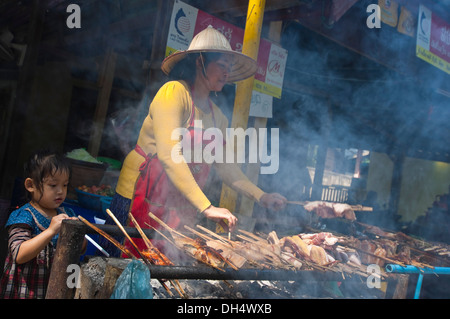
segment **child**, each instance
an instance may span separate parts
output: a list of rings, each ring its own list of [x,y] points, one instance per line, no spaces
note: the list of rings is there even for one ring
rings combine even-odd
[[[61,224],[64,219],[77,219],[71,209],[59,207],[65,201],[70,174],[70,163],[62,156],[46,150],[38,152],[31,157],[25,166],[24,185],[29,197],[29,202],[11,213],[6,225],[8,232],[8,254],[6,259],[3,273],[0,279],[0,299],[15,298],[25,299],[30,298],[45,298],[50,272],[53,257]]]

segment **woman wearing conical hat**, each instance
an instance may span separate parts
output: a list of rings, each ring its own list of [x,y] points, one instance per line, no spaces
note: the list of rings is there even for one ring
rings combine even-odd
[[[257,67],[255,61],[248,56],[232,50],[227,40],[220,32],[210,26],[195,36],[187,50],[173,53],[164,60],[161,67],[163,71],[173,79],[160,88],[150,105],[148,114],[143,123],[135,149],[128,154],[123,164],[111,209],[114,214],[126,215],[129,209],[140,225],[146,228],[150,225],[156,228],[160,227],[148,215],[149,210],[173,228],[183,229],[183,225],[194,225],[200,215],[217,222],[226,220],[231,230],[236,226],[237,218],[227,209],[213,206],[203,191],[211,165],[204,162],[186,161],[175,160],[174,155],[184,153],[179,140],[173,138],[173,133],[182,128],[185,133],[182,140],[190,139],[188,144],[193,148],[201,142],[201,150],[206,142],[196,138],[195,129],[217,128],[226,136],[225,131],[229,122],[220,109],[209,97],[210,93],[221,91],[225,84],[243,80],[253,75]],[[277,210],[284,208],[286,200],[282,195],[266,193],[249,181],[236,164],[216,161],[212,164],[224,182],[232,188],[257,202],[261,206]],[[142,242],[136,240],[141,249],[146,247]],[[193,128],[197,123],[201,124],[201,128]]]

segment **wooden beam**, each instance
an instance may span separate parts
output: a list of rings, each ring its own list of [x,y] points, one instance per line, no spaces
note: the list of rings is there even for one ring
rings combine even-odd
[[[154,30],[152,22],[157,21],[160,17],[160,9],[152,11],[145,11],[135,16],[127,18],[111,24],[105,29],[105,27],[101,26],[84,30],[85,29],[81,29],[80,32],[72,33],[64,37],[64,43],[70,46],[77,45],[97,39],[102,39],[105,34],[112,38],[109,44],[110,46],[114,45],[114,37],[130,32],[138,30]]]
[[[248,9],[248,5],[247,1],[238,0],[216,1],[212,1],[206,2],[202,0],[191,0],[187,1],[190,5],[208,12],[209,13],[215,15],[225,15],[229,17],[236,18],[245,18]],[[280,10],[298,6],[306,6],[304,0],[266,0],[265,3],[264,15],[268,12]]]
[[[328,19],[328,23],[334,23],[338,21],[358,0],[332,0],[332,2],[330,10],[330,14]]]
[[[396,29],[384,24],[380,29],[371,29],[366,26],[366,21],[367,15],[364,5],[359,4],[353,6],[340,20],[332,25],[326,25],[322,23],[322,15],[318,8],[308,11],[302,11],[298,8],[294,8],[288,12],[289,15],[283,18],[295,19],[299,24],[335,42],[341,46],[357,53],[385,67],[405,76],[413,77],[417,82],[425,85],[430,81],[434,81],[437,76],[442,76],[442,71],[422,61],[416,57],[416,42],[414,38],[399,33]],[[442,81],[436,89],[450,89],[450,85],[449,81]]]

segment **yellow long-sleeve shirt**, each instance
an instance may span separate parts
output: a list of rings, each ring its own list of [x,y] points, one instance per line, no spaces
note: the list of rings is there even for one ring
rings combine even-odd
[[[175,163],[172,159],[172,150],[180,146],[177,140],[172,140],[172,132],[179,128],[187,128],[191,116],[193,101],[188,85],[182,81],[171,81],[163,85],[157,93],[150,106],[148,114],[143,123],[137,143],[146,154],[157,154],[168,176],[172,182],[197,210],[202,211],[212,205],[198,185],[185,162]],[[237,165],[233,163],[214,163],[214,167],[223,181],[233,189],[256,201],[260,199],[264,192],[248,180]],[[139,175],[139,168],[145,159],[133,149],[127,156],[123,164],[117,185],[116,192],[122,196],[131,199],[133,194],[136,181]],[[195,106],[195,120],[202,120],[203,129],[214,127],[214,122],[225,138],[228,121],[217,105],[212,103],[213,112],[206,113]]]

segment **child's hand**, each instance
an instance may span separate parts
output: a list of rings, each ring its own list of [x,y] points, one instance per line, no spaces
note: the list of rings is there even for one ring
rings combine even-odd
[[[16,263],[21,264],[29,261],[37,256],[45,247],[49,243],[53,236],[59,233],[61,226],[63,220],[68,219],[78,219],[75,217],[70,217],[65,214],[59,214],[52,218],[49,226],[46,230],[34,237],[30,239],[25,241],[21,244],[18,252],[16,258]]]
[[[54,216],[51,220],[51,222],[48,229],[55,235],[59,233],[61,226],[63,220],[68,219],[78,219],[73,217],[72,218],[70,217],[66,214],[61,214]]]

